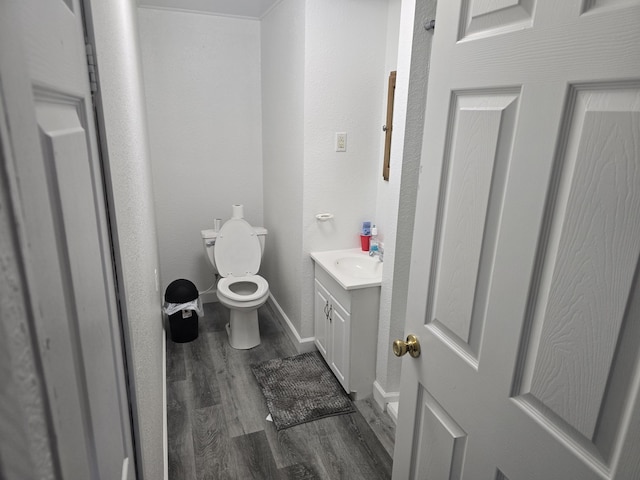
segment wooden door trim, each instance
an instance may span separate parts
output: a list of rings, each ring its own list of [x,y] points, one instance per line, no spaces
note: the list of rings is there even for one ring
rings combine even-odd
[[[391,144],[393,125],[393,113],[395,92],[396,80],[396,70],[389,73],[388,86],[387,109],[385,128],[384,127],[385,135],[384,162],[383,163],[383,180],[389,181]]]

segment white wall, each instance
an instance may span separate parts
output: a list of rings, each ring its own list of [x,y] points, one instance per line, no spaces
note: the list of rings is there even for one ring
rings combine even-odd
[[[397,216],[397,201],[398,193],[394,182],[384,180],[382,176],[385,141],[381,126],[386,123],[386,118],[388,83],[389,72],[397,70],[398,58],[398,49],[400,22],[401,0],[388,0],[387,33],[384,72],[384,78],[379,79],[383,85],[384,93],[380,101],[384,115],[380,129],[380,145],[377,157],[378,161],[377,172],[376,222],[380,239],[384,242],[385,235],[395,237],[395,220]],[[402,143],[402,129],[396,133],[394,129],[391,143]],[[401,176],[401,163],[396,169],[390,172],[390,178]],[[405,118],[394,118],[394,124],[402,124]]]
[[[378,170],[378,159],[384,115],[381,99],[385,95],[384,91],[387,15],[387,0],[308,0],[306,8],[305,60],[303,217],[302,300],[301,336],[313,336],[313,263],[309,256],[310,251],[358,247],[362,220],[375,220]],[[348,132],[347,152],[335,153],[335,132]],[[328,222],[317,222],[315,215],[322,212],[335,213],[335,218]]]
[[[263,120],[264,221],[269,233],[267,238],[261,273],[269,282],[271,293],[294,326],[299,332],[302,304],[302,291],[301,278],[303,179],[304,141],[303,134],[304,116],[305,2],[298,0],[282,0],[261,21],[262,104]]]
[[[384,74],[387,20],[387,0],[306,0],[284,0],[276,5],[262,20],[263,118],[265,224],[269,230],[264,263],[272,294],[301,338],[313,337],[313,263],[309,256],[310,251],[358,247],[361,221],[374,219],[376,207],[377,164],[384,113],[382,109],[385,80]],[[334,146],[335,132],[348,132],[347,152],[337,153]],[[336,218],[321,224],[314,217],[320,212],[333,212]]]
[[[163,352],[164,334],[160,304],[160,294],[155,287],[155,272],[159,267],[156,229],[147,136],[146,120],[135,2],[131,0],[116,0],[111,2],[93,1],[88,4],[88,21],[93,28],[100,83],[99,107],[103,120],[101,127],[101,138],[106,157],[107,188],[116,254],[129,376],[132,385],[131,396],[136,446],[139,463],[139,478],[161,479],[164,475],[165,460],[163,453]]]
[[[394,111],[389,181],[385,181],[382,177],[385,141],[381,138],[377,169],[378,173],[377,185],[376,221],[380,240],[384,245],[384,264],[380,300],[378,331],[378,350],[376,360],[376,374],[377,388],[383,387],[385,396],[390,393],[386,374],[389,362],[398,361],[389,356],[390,346],[391,302],[392,297],[396,230],[398,211],[398,202],[402,164],[402,150],[396,147],[404,142],[404,109],[397,107]],[[389,0],[388,7],[384,89],[383,110],[386,115],[388,88],[388,76],[391,71],[398,71],[398,57],[401,56],[401,67],[405,50],[399,51],[401,0]],[[405,72],[399,71],[395,84],[401,83],[396,88],[395,103],[402,104],[402,83]]]
[[[139,21],[149,132],[161,266],[162,290],[176,278],[188,278],[202,291],[210,287],[214,280],[213,272],[206,259],[199,230],[213,227],[213,218],[230,219],[232,203],[244,204],[245,217],[252,225],[263,225],[263,183],[260,60],[260,21],[177,11],[139,8]]]
[[[398,395],[400,384],[401,361],[392,355],[391,344],[395,338],[404,338],[405,314],[412,245],[415,205],[426,101],[427,78],[433,32],[426,32],[422,26],[424,20],[435,18],[435,0],[402,0],[400,15],[400,31],[398,45],[396,92],[394,110],[394,136],[391,149],[391,173],[388,187],[387,208],[388,229],[386,233],[385,257],[378,338],[378,351],[376,371],[376,380],[383,392],[390,396]]]

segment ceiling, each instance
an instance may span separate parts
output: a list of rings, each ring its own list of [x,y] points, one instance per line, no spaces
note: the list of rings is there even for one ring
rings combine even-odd
[[[242,17],[259,19],[274,5],[281,0],[138,0],[138,6],[191,11],[228,16]]]

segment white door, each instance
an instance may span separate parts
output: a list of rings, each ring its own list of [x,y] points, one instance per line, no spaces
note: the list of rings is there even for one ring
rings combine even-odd
[[[394,461],[394,479],[612,479],[640,479],[640,0],[443,0],[438,2],[430,72],[405,334],[416,334],[422,346],[420,358],[403,358],[400,407]]]
[[[87,71],[81,8],[78,0],[24,0],[20,2],[2,2],[0,13],[20,20],[12,44],[3,46],[4,59],[13,58],[2,62],[3,93],[14,155],[13,162],[8,168],[13,174],[22,217],[20,234],[26,265],[30,299],[36,321],[36,336],[41,357],[55,454],[54,465],[58,465],[63,479],[135,479],[129,414],[123,363],[122,340],[114,289],[114,280],[102,178]],[[23,75],[24,90],[14,81],[14,75]]]

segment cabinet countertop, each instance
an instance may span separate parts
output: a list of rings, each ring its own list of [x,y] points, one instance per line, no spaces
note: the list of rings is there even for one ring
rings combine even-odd
[[[364,252],[358,248],[350,249],[316,252],[310,252],[311,258],[339,284],[344,290],[350,290],[380,286],[382,278],[382,269],[383,263],[376,258],[369,257],[368,252]],[[360,273],[358,268],[352,270],[353,274],[349,273],[348,269],[339,267],[339,262],[348,258],[356,261],[370,262],[375,267],[373,272],[368,272],[365,274]]]

